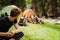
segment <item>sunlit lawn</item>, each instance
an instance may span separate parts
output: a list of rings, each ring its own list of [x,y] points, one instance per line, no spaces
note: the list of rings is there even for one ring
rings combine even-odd
[[[20,39],[23,40],[60,40],[60,25],[55,25],[54,23],[44,22],[46,23],[41,25],[39,24],[34,24],[30,23],[26,24],[29,25],[24,27],[24,26],[21,27],[20,25],[20,29],[24,34],[24,36]],[[13,27],[9,30],[13,30],[15,28]]]
[[[24,31],[24,35],[22,39],[21,37],[21,40],[60,40],[60,25],[56,25],[52,23],[44,22],[46,23],[42,25],[38,24],[34,24],[28,23],[28,26],[24,27],[25,26],[20,27],[20,29],[23,33]],[[13,28],[12,26],[11,30]]]

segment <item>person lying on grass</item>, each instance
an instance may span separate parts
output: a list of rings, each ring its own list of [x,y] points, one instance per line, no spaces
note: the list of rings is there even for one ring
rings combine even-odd
[[[38,17],[35,12],[31,9],[26,9],[28,10],[23,11],[23,15],[28,22],[38,24],[44,24],[44,23],[41,19],[41,22],[38,18]]]
[[[0,40],[14,40],[12,39],[16,40],[20,40],[20,38],[22,38],[24,34],[22,33],[24,32],[20,32],[20,30],[19,26],[17,22],[17,19],[21,12],[20,9],[16,8],[13,8],[11,11],[10,15],[8,16],[7,16],[0,18]],[[13,24],[14,26],[16,29],[17,30],[8,31],[12,26]]]

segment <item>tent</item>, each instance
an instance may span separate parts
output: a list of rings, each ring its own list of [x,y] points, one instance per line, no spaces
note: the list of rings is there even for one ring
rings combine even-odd
[[[10,12],[12,8],[18,8],[18,7],[14,5],[10,5],[5,7],[2,9],[2,14],[6,13],[5,12],[9,15],[10,15]]]

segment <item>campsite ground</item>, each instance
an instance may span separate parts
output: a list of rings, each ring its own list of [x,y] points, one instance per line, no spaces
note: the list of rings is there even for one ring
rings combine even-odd
[[[20,26],[20,30],[24,33],[23,39],[22,37],[21,40],[60,40],[60,25],[54,24],[53,22],[49,22],[45,20],[44,19],[45,24],[37,24],[27,23],[27,26]],[[15,28],[13,26],[9,29],[11,30],[14,30]],[[1,12],[0,11],[0,13],[1,13]]]
[[[24,35],[22,39],[21,37],[21,40],[60,40],[60,25],[57,25],[52,22],[50,22],[50,23],[44,20],[45,24],[36,24],[28,23],[28,26],[20,26],[20,29],[23,33],[24,31]],[[14,27],[10,28],[13,29],[14,29]]]

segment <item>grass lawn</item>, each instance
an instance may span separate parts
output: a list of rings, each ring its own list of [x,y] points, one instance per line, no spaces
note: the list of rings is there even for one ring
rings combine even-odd
[[[23,40],[60,40],[60,25],[55,25],[54,23],[44,22],[46,23],[42,25],[38,24],[34,24],[28,23],[28,26],[24,27],[25,26],[20,27],[20,29],[24,34],[24,36],[20,39]],[[13,25],[10,30],[14,29]],[[0,13],[1,13],[1,12],[0,11]]]
[[[24,27],[25,26],[20,27],[20,29],[23,33],[24,31],[24,35],[22,39],[21,37],[21,40],[60,40],[60,25],[56,25],[52,23],[44,22],[46,23],[42,25],[38,24],[34,24],[28,23],[28,26]],[[14,27],[10,28],[13,29],[13,28]]]

